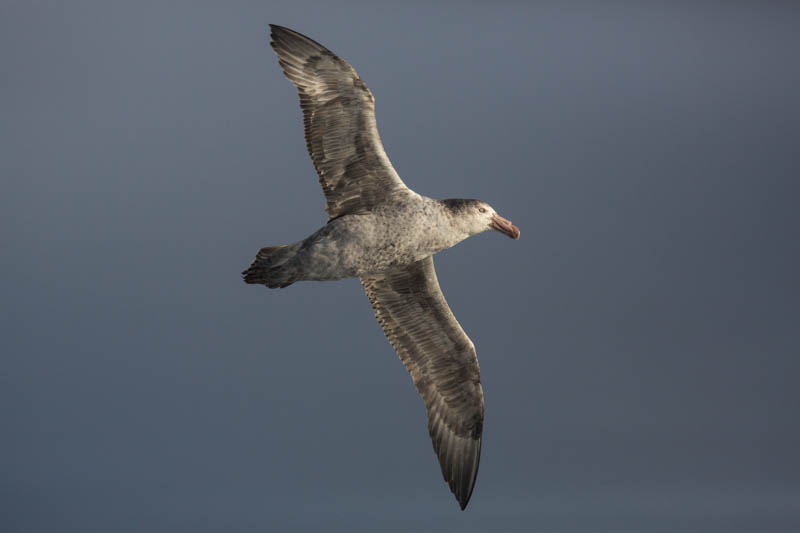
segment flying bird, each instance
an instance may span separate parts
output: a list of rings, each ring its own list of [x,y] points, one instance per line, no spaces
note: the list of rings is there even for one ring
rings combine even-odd
[[[302,280],[323,281],[359,277],[384,333],[408,370],[426,406],[429,432],[445,479],[463,511],[466,507],[473,491],[479,465],[484,414],[483,393],[475,347],[450,310],[439,286],[432,256],[475,234],[495,230],[517,240],[521,231],[485,202],[469,199],[435,200],[410,190],[395,171],[384,150],[376,127],[374,96],[353,67],[316,41],[285,27],[271,25],[271,43],[285,76],[298,88],[307,146],[326,199],[327,224],[305,239],[292,244],[263,247],[242,275],[245,282],[280,289]]]

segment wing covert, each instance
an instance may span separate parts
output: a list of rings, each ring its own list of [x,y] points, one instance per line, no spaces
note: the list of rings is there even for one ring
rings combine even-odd
[[[396,192],[407,188],[392,166],[385,152],[378,133],[372,93],[349,64],[315,41],[290,29],[270,24],[273,48],[285,75],[298,89],[303,116],[306,143],[326,198],[326,211],[331,219],[345,214],[364,212]]]
[[[483,396],[476,352],[473,344],[461,327],[446,302],[439,286],[431,256],[413,264],[371,277],[361,279],[382,329],[411,375],[416,387],[424,399],[428,416],[428,429],[445,479],[463,510],[469,501],[474,486],[479,464],[484,411]]]

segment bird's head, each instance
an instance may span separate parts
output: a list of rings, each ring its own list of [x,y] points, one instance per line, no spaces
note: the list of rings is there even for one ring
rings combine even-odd
[[[451,214],[451,223],[461,231],[470,236],[492,230],[496,230],[514,239],[520,239],[520,230],[512,222],[502,217],[488,204],[480,200],[466,199],[448,199],[442,201]]]

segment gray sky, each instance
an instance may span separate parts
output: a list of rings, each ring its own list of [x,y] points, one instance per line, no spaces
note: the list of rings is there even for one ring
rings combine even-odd
[[[133,531],[795,531],[800,528],[799,260],[797,207],[800,124],[800,10],[789,3],[564,3],[390,7],[385,3],[233,2],[3,2],[0,15],[2,190],[0,200],[2,371],[0,375],[0,527],[4,532]],[[296,241],[326,222],[321,192],[304,144],[297,94],[281,73],[264,33],[268,22],[289,26],[318,40],[352,63],[376,95],[379,128],[388,153],[405,183],[423,195],[485,199],[523,230],[518,243],[495,234],[476,237],[435,258],[447,300],[478,349],[486,398],[485,437],[480,474],[469,508],[462,514],[443,481],[427,434],[423,402],[379,328],[358,282],[300,283],[278,292],[242,284],[238,275],[261,246]]]

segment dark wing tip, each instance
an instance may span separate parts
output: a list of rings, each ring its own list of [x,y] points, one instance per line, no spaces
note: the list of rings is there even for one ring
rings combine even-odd
[[[284,34],[290,35],[298,33],[286,27],[280,25],[274,24],[269,24],[270,33],[273,38],[279,35]]]
[[[304,35],[291,29],[275,24],[269,24],[271,41],[270,45],[275,49],[279,47],[285,47],[289,49],[298,49],[304,51],[309,51],[309,46],[311,50],[318,51],[324,50],[330,52],[323,45]]]
[[[472,495],[476,481],[480,461],[481,445],[481,440],[480,438],[473,440],[466,457],[462,457],[462,469],[467,468],[462,471],[464,475],[457,486],[457,490],[453,491],[458,501],[462,511],[466,509]]]
[[[482,439],[480,435],[469,435],[459,436],[442,423],[437,425],[431,432],[432,441],[440,464],[443,477],[459,504],[461,510],[465,510],[471,497],[476,482],[480,459]]]

